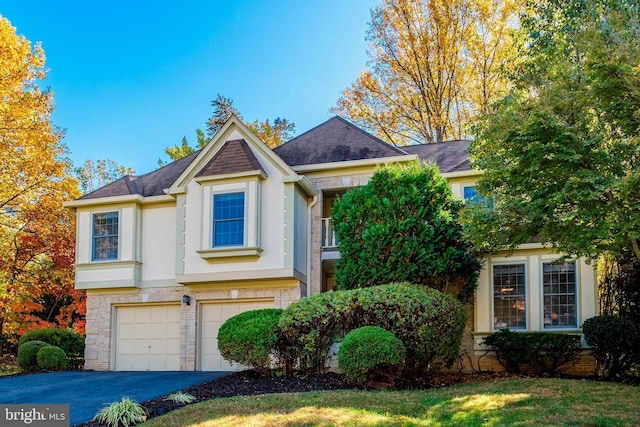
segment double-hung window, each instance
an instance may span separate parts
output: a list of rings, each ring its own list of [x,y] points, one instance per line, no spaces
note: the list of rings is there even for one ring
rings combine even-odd
[[[574,262],[567,262],[562,264],[543,263],[543,281],[544,303],[544,328],[573,328],[577,327],[576,304],[576,268]]]
[[[118,243],[119,221],[119,212],[105,212],[103,213],[93,213],[92,245],[92,261],[118,260]]]
[[[214,194],[213,199],[213,220],[212,247],[244,246],[245,242],[244,236],[245,232],[245,192],[237,192],[239,193]]]
[[[510,328],[511,329],[524,329],[527,327],[526,322],[526,312],[527,308],[526,299],[526,287],[525,264],[493,265],[493,281],[494,329]]]

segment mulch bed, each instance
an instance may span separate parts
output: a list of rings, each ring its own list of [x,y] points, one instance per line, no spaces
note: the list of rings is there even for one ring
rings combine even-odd
[[[308,392],[313,391],[330,390],[358,389],[344,382],[343,376],[335,373],[329,373],[312,376],[281,376],[263,377],[259,376],[253,371],[240,371],[181,391],[196,396],[195,403],[217,398],[277,393]],[[512,376],[506,373],[492,373],[458,374],[439,374],[426,378],[417,377],[398,379],[393,390],[419,390],[437,388],[463,383],[493,380]],[[186,405],[166,400],[162,397],[140,403],[148,411],[148,418],[159,416]],[[104,424],[91,421],[75,427],[104,427]]]

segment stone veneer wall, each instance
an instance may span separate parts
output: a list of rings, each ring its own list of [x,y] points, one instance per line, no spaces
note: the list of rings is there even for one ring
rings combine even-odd
[[[474,334],[474,305],[469,303],[466,307],[468,318],[463,337],[459,361],[451,367],[443,370],[446,372],[464,372],[469,373],[481,371],[485,371],[502,372],[507,370],[497,361],[494,351],[476,350],[474,347],[474,342],[476,338]],[[595,360],[588,352],[588,350],[584,350],[575,364],[562,373],[580,376],[587,376],[595,374]]]
[[[87,296],[86,340],[85,355],[85,370],[109,371],[111,367],[111,347],[114,305],[141,305],[152,303],[180,303],[181,309],[181,331],[182,349],[180,370],[195,371],[196,363],[197,319],[198,301],[214,302],[217,300],[224,301],[273,298],[275,308],[286,308],[292,303],[300,299],[300,290],[298,286],[278,287],[273,285],[260,288],[243,288],[239,285],[236,296],[230,289],[219,289],[193,290],[180,286],[165,288],[152,288],[142,289],[128,293],[104,293],[90,292]],[[191,299],[191,305],[181,304],[182,295],[189,295]]]

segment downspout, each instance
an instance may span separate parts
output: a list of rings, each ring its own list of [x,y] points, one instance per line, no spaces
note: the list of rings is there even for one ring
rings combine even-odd
[[[307,288],[306,293],[307,297],[311,295],[311,286],[310,281],[311,283],[312,250],[313,252],[312,243],[312,210],[318,202],[318,195],[313,196],[312,203],[308,205],[307,234],[307,277],[306,284]]]

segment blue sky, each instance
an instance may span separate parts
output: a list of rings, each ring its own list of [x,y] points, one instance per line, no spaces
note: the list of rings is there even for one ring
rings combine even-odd
[[[370,20],[370,9],[378,4],[378,0],[174,1],[136,1],[0,0],[0,14],[11,21],[17,32],[33,42],[40,41],[46,53],[49,74],[45,84],[54,90],[56,106],[53,118],[56,125],[66,130],[65,142],[76,166],[88,159],[111,159],[142,174],[156,169],[158,158],[167,159],[162,149],[180,142],[184,135],[195,145],[195,128],[203,128],[213,110],[210,103],[218,93],[230,98],[247,121],[282,118],[295,122],[297,135],[331,118],[329,109],[334,106],[342,90],[350,85],[367,65],[365,34]]]

